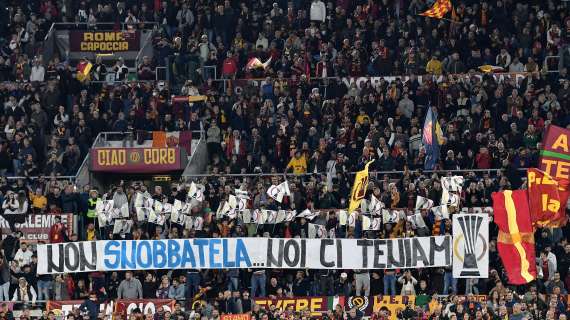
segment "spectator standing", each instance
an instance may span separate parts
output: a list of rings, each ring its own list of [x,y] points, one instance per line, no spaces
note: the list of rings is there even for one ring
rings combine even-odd
[[[33,305],[35,305],[37,297],[37,294],[33,286],[31,286],[23,276],[18,279],[18,285],[13,295],[12,300],[13,302],[30,303]]]
[[[115,77],[115,81],[122,81],[126,79],[129,72],[128,66],[124,65],[124,61],[122,57],[120,57],[113,68],[113,70]]]
[[[324,2],[320,0],[313,0],[310,7],[310,20],[313,21],[321,22],[325,22],[326,18],[326,7]]]
[[[172,284],[169,289],[168,292],[168,298],[173,299],[180,300],[184,299],[185,295],[185,287],[183,283],[182,285],[178,279],[173,279]]]
[[[45,69],[40,60],[36,58],[34,60],[32,68],[31,67],[30,80],[32,82],[42,82],[44,81],[45,73]]]
[[[251,295],[253,298],[258,297],[264,297],[266,294],[266,287],[267,283],[266,271],[263,269],[258,269],[253,271],[251,278]]]
[[[355,295],[358,296],[369,296],[370,294],[370,273],[366,270],[354,270],[355,288]]]
[[[18,262],[20,266],[22,266],[29,265],[32,261],[33,252],[30,248],[29,250],[28,244],[24,242],[25,243],[21,243],[20,247],[17,251],[14,257],[14,260]]]
[[[65,225],[61,222],[61,217],[59,216],[54,217],[55,223],[50,227],[49,236],[49,242],[52,243],[61,243],[66,241],[67,237],[67,229]]]
[[[11,276],[10,271],[9,264],[4,255],[0,255],[0,301],[10,301],[9,292],[11,280]]]
[[[125,272],[125,278],[120,284],[117,290],[117,297],[120,299],[143,299],[142,288],[141,282],[136,278],[133,277],[133,273],[130,271]]]

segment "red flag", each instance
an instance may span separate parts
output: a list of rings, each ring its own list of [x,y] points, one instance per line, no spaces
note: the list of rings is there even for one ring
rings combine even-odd
[[[558,179],[551,176],[545,172],[535,168],[529,168],[527,172],[528,180],[529,207],[534,227],[557,227],[564,226],[567,220],[566,209],[566,205],[570,193],[568,189],[569,181],[565,179]]]
[[[539,165],[539,169],[542,170],[553,178],[558,179],[560,185],[565,183],[559,179],[570,180],[570,144],[569,142],[570,130],[565,128],[558,127],[554,125],[549,125],[546,129],[542,142],[543,148],[540,152]],[[565,210],[566,206],[566,202],[562,200],[560,212],[549,222],[548,226],[557,227],[561,227],[565,225],[567,221]],[[564,199],[564,194],[560,197]]]
[[[534,236],[528,204],[528,197],[527,190],[507,190],[505,191],[492,194],[494,214],[494,221],[497,225],[499,229],[497,248],[511,284],[523,284],[528,283],[536,279],[537,270],[536,272]]]

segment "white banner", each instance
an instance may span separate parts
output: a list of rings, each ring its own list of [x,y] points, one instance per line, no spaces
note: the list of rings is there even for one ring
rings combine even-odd
[[[451,236],[436,236],[394,239],[311,239],[239,238],[189,239],[149,240],[111,240],[38,245],[38,274],[44,274],[125,270],[182,269],[272,268],[315,269],[387,269],[451,266]]]
[[[455,214],[453,218],[453,278],[488,278],[489,253],[489,216],[486,214]]]

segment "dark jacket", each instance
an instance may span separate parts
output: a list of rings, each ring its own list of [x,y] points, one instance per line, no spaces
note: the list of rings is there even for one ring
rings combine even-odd
[[[88,312],[90,320],[97,320],[99,311],[100,311],[100,305],[105,301],[105,297],[100,297],[97,301],[93,301],[89,299],[85,300],[80,306],[79,309],[84,312]]]

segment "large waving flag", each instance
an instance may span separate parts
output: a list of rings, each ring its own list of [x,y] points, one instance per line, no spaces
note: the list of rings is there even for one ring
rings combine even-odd
[[[565,225],[567,220],[566,207],[570,193],[568,189],[569,183],[568,179],[558,179],[541,170],[534,168],[527,169],[528,183],[529,207],[534,227],[560,227]]]
[[[540,152],[539,165],[539,169],[543,171],[558,182],[562,187],[570,178],[570,171],[568,168],[570,161],[570,144],[569,140],[570,134],[570,130],[565,128],[559,127],[551,124],[547,128],[542,141],[543,148]],[[554,219],[550,219],[548,226],[553,227],[561,227],[565,225],[567,221],[565,211],[567,204],[562,193],[561,198],[561,207],[558,215]],[[561,193],[566,191],[559,190]]]
[[[433,18],[442,19],[444,15],[448,13],[452,9],[452,5],[450,0],[437,0],[431,8],[424,12],[420,14],[420,15]]]
[[[497,245],[498,251],[508,276],[509,283],[518,285],[528,283],[536,279],[537,273],[533,230],[528,202],[527,190],[508,190],[501,192],[492,193],[494,215],[494,222],[498,225],[499,231]]]
[[[440,126],[437,120],[437,114],[432,107],[429,107],[424,124],[422,136],[422,143],[426,150],[426,157],[424,167],[427,170],[433,170],[439,159],[440,149],[440,145],[443,144],[443,134]]]
[[[357,172],[355,178],[351,193],[348,211],[350,213],[360,206],[361,201],[363,200],[365,196],[368,183],[368,171],[369,165],[375,160],[366,163],[366,164],[364,169]]]

